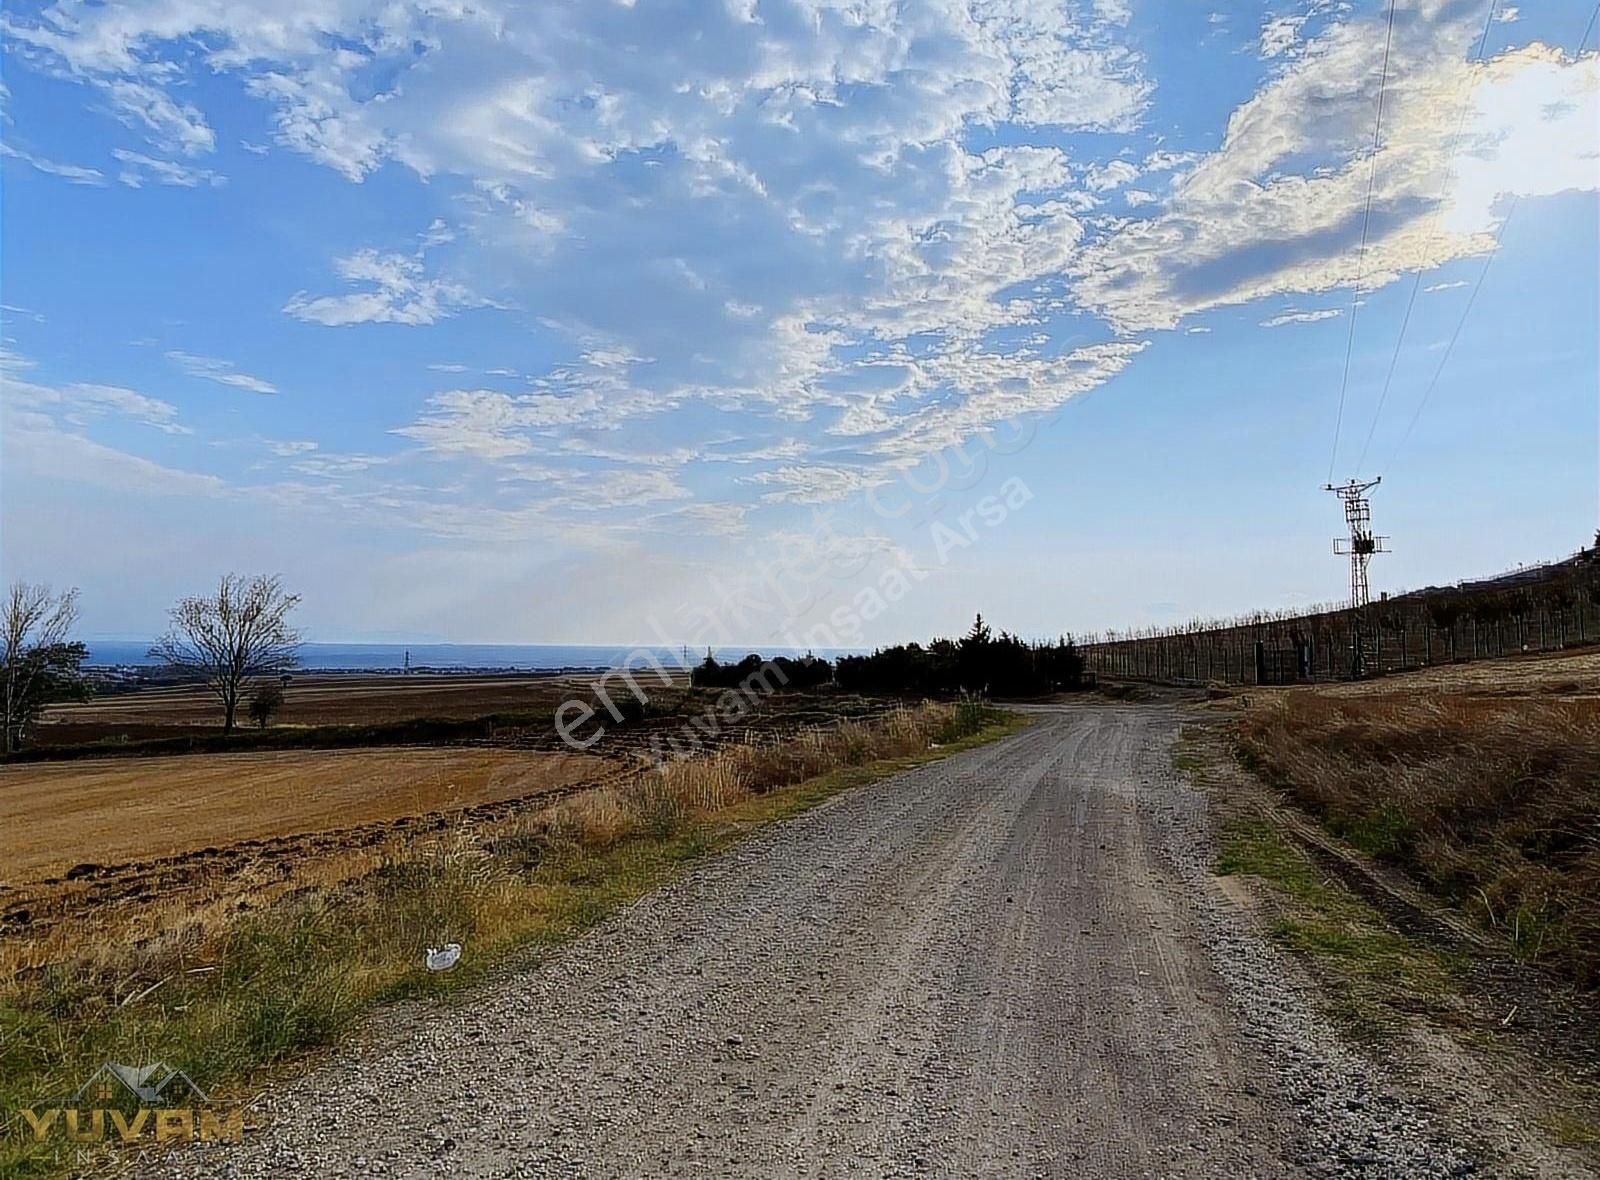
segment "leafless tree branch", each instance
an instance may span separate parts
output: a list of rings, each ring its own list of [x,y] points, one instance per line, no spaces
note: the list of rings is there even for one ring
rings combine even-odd
[[[288,624],[287,615],[301,601],[299,596],[285,592],[278,576],[249,576],[224,574],[214,595],[181,599],[170,611],[171,628],[149,651],[168,666],[200,681],[215,695],[223,708],[225,733],[234,729],[238,703],[246,686],[256,678],[281,675],[295,665],[301,640],[298,632]]]

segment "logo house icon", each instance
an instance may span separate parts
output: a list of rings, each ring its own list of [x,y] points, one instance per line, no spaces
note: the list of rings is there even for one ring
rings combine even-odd
[[[104,1064],[71,1096],[72,1105],[106,1105],[125,1095],[131,1095],[143,1106],[173,1106],[179,1104],[208,1103],[208,1096],[183,1071],[159,1062],[141,1067],[109,1062]]]

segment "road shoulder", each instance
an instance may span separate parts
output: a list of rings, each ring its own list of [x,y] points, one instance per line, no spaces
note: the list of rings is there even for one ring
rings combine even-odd
[[[1174,764],[1208,797],[1215,832],[1218,890],[1266,937],[1292,953],[1315,981],[1324,1014],[1350,1046],[1375,1063],[1439,1124],[1495,1165],[1496,1174],[1559,1177],[1600,1175],[1600,1064],[1591,999],[1580,996],[1500,954],[1458,916],[1339,840],[1240,765],[1233,752],[1227,720],[1211,711],[1193,710],[1173,751]]]

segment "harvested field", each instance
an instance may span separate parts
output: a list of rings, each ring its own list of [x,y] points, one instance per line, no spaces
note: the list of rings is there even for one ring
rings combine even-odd
[[[286,691],[283,709],[274,719],[274,726],[371,725],[421,718],[469,719],[495,713],[551,715],[563,700],[587,694],[593,675],[499,676],[408,676],[304,675],[295,677]],[[58,705],[48,712],[35,737],[40,744],[55,745],[126,735],[130,738],[162,736],[175,731],[214,730],[221,727],[221,714],[215,698],[198,687],[160,687],[104,696],[82,704]]]
[[[37,727],[18,761],[114,757],[209,756],[225,753],[389,747],[463,747],[562,753],[575,748],[632,767],[664,758],[693,756],[728,744],[779,741],[801,729],[876,718],[897,702],[838,691],[780,692],[745,698],[730,712],[725,691],[656,684],[647,674],[637,686],[645,701],[619,676],[602,685],[593,674],[536,679],[439,678],[443,685],[347,678],[296,687],[300,724],[275,723],[266,729],[246,727],[224,736],[207,701],[194,689],[148,689],[54,710],[50,722]],[[571,726],[565,739],[555,726],[556,709],[569,700],[588,707],[587,719]],[[624,719],[616,720],[604,702],[609,699]],[[194,724],[211,710],[211,723]]]
[[[215,846],[360,825],[525,796],[599,778],[609,768],[601,759],[573,753],[546,753],[470,748],[402,748],[394,749],[217,754],[139,759],[97,759],[0,767],[0,858],[7,886],[61,875],[77,863],[113,864],[164,857]]]

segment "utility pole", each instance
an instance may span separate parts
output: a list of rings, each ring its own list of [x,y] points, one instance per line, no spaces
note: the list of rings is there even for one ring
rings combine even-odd
[[[1327,484],[1324,489],[1336,494],[1343,503],[1349,536],[1334,539],[1334,553],[1350,559],[1351,608],[1353,621],[1352,676],[1359,677],[1368,670],[1366,646],[1370,608],[1369,564],[1373,554],[1389,552],[1387,537],[1374,535],[1371,528],[1371,511],[1367,493],[1381,482],[1381,476],[1367,482],[1360,482],[1354,479],[1343,485]]]

